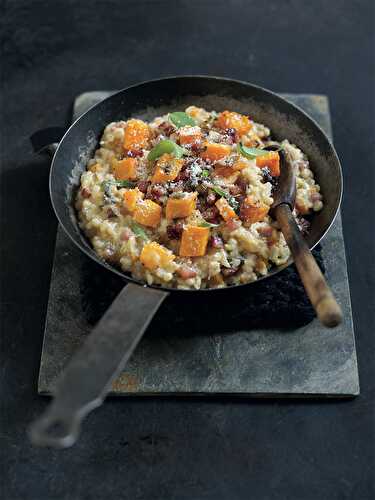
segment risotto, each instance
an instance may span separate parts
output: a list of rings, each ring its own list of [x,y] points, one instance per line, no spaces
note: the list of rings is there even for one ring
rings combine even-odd
[[[145,283],[183,289],[218,288],[250,282],[267,274],[272,267],[285,264],[291,255],[276,221],[268,214],[273,201],[272,194],[280,174],[280,157],[278,151],[282,148],[295,169],[297,177],[296,204],[294,214],[301,230],[308,231],[308,215],[323,208],[322,198],[305,154],[286,140],[277,143],[271,139],[270,129],[246,116],[232,111],[215,112],[191,106],[184,111],[178,111],[156,118],[149,123],[136,119],[111,123],[106,126],[98,148],[81,177],[76,203],[80,226],[101,258]]]

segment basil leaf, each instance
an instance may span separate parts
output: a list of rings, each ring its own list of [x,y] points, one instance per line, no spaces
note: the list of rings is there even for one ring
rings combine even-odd
[[[174,125],[178,128],[180,128],[186,126],[195,126],[196,124],[195,120],[186,113],[184,112],[174,112],[169,114],[169,119],[172,123]]]
[[[106,180],[108,181],[103,181],[102,186],[106,196],[110,197],[111,195],[110,191],[110,187],[114,185],[118,188],[131,188],[135,187],[136,183],[137,182],[133,182],[126,180],[119,181],[113,180]]]
[[[206,221],[202,221],[199,225],[200,227],[209,228],[214,228],[219,226],[221,224],[213,224]]]
[[[161,141],[149,152],[148,157],[148,161],[154,161],[158,158],[164,154],[171,154],[177,158],[181,158],[181,157],[188,152],[183,148],[178,145],[174,142],[170,140],[166,139]]]
[[[131,227],[133,231],[136,236],[141,238],[145,240],[149,240],[148,236],[141,226],[140,227],[137,223],[133,222]]]
[[[249,159],[254,159],[259,156],[263,156],[269,153],[269,151],[255,148],[249,148],[245,146],[241,143],[239,143],[237,147],[237,151],[242,155]]]
[[[211,189],[221,196],[225,198],[227,198],[228,194],[227,192],[226,192],[222,189],[216,186],[211,186]]]

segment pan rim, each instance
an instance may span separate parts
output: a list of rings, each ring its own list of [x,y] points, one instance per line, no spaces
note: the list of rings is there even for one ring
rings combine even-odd
[[[51,163],[49,177],[49,193],[52,206],[58,222],[66,234],[76,247],[91,259],[101,266],[117,275],[126,282],[134,283],[140,286],[166,292],[166,293],[175,292],[187,293],[228,291],[234,289],[238,290],[243,287],[257,283],[274,275],[293,264],[293,259],[291,258],[284,264],[277,267],[266,275],[260,277],[256,280],[251,282],[220,288],[184,289],[154,285],[150,285],[131,276],[126,274],[98,257],[92,249],[92,254],[83,244],[79,244],[74,239],[69,230],[62,221],[54,201],[52,182],[53,174],[59,150],[65,139],[78,122],[82,119],[92,110],[117,95],[125,92],[133,88],[140,87],[152,83],[162,82],[167,80],[188,79],[207,79],[216,80],[220,82],[230,82],[254,89],[269,95],[275,99],[287,104],[299,114],[304,116],[307,120],[311,122],[328,143],[329,148],[338,167],[339,179],[339,194],[332,219],[329,224],[316,241],[311,245],[309,245],[310,250],[314,249],[322,240],[329,231],[336,220],[340,209],[343,195],[343,176],[341,164],[335,148],[332,141],[320,125],[306,112],[298,106],[274,92],[261,86],[241,80],[231,78],[212,75],[199,75],[174,75],[146,80],[133,84],[117,91],[101,101],[93,105],[74,121],[67,129],[60,141],[55,152]],[[83,238],[83,233],[79,235]]]

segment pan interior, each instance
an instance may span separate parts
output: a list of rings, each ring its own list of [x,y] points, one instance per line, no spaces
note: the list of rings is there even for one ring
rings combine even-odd
[[[324,198],[324,209],[312,218],[311,230],[307,238],[310,247],[315,246],[329,228],[336,214],[341,198],[341,170],[335,151],[323,132],[309,117],[293,105],[276,95],[257,87],[225,79],[182,77],[149,82],[122,91],[110,97],[87,112],[69,129],[55,156],[51,170],[50,186],[52,202],[60,222],[68,234],[81,249],[96,261],[113,271],[129,279],[124,273],[99,260],[79,228],[74,207],[74,197],[79,184],[81,173],[85,170],[87,162],[93,155],[105,126],[112,121],[126,120],[132,117],[148,121],[156,117],[173,111],[184,110],[187,106],[192,105],[219,112],[228,109],[249,115],[252,119],[265,125],[271,129],[272,135],[276,140],[287,139],[298,146],[309,158],[311,166]],[[267,276],[279,271],[282,267],[273,269]]]

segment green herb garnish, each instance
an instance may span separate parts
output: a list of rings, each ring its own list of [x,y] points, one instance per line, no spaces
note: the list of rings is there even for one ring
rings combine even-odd
[[[201,177],[206,178],[208,178],[210,174],[208,170],[203,170],[201,174]]]
[[[178,145],[174,142],[170,140],[166,139],[159,142],[149,153],[147,157],[149,161],[154,161],[158,158],[164,154],[172,154],[176,158],[181,158],[184,154],[188,154],[186,150]]]
[[[217,186],[212,185],[210,188],[222,197],[224,197],[235,211],[237,212],[239,209],[239,202],[232,196],[227,192]]]
[[[255,148],[250,148],[245,146],[241,143],[240,142],[237,146],[237,151],[242,155],[249,159],[255,159],[256,157],[263,156],[269,153],[269,151]]]
[[[186,126],[195,126],[196,124],[195,120],[186,113],[184,112],[174,112],[169,114],[169,119],[172,123],[174,125],[178,128],[180,128]]]
[[[135,235],[145,240],[149,240],[149,238],[148,236],[141,226],[140,227],[137,223],[133,222],[132,225],[132,229]]]
[[[219,226],[219,224],[213,224],[206,221],[202,221],[199,225],[200,227],[209,228],[214,228]]]
[[[102,182],[102,187],[106,196],[111,197],[110,187],[112,186],[116,186],[118,188],[131,188],[135,187],[136,183],[126,180],[117,181],[115,180],[108,180]]]
[[[221,196],[225,198],[227,198],[228,194],[227,192],[220,188],[216,186],[211,186],[211,189]]]

